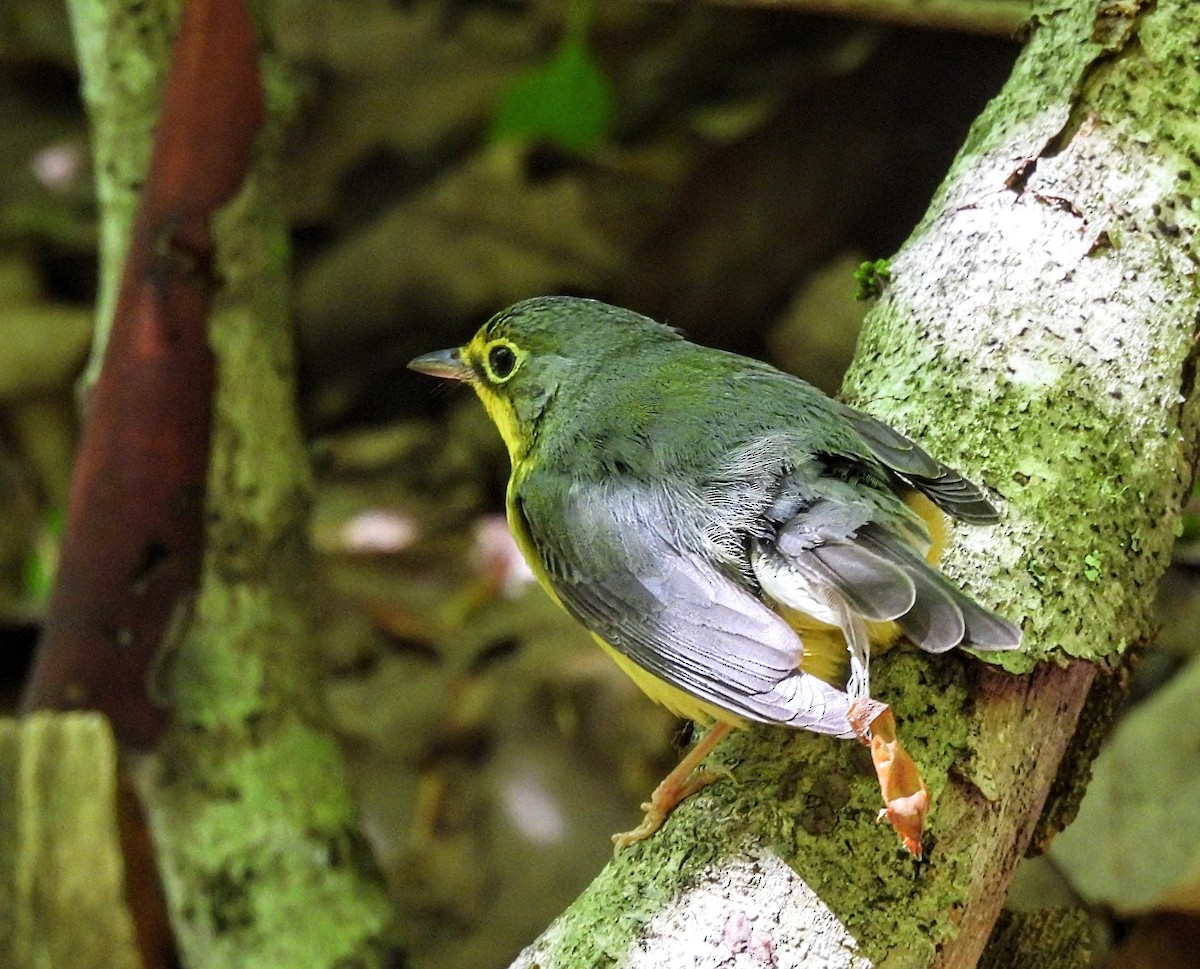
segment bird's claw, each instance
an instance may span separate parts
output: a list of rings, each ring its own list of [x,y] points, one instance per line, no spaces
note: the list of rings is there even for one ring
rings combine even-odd
[[[723,777],[732,779],[732,774],[726,767],[693,771],[682,784],[668,776],[653,792],[650,800],[640,805],[644,815],[642,822],[630,831],[613,835],[614,856],[618,856],[626,848],[654,834],[677,805],[700,790]]]
[[[641,823],[631,831],[614,835],[615,855],[619,855],[623,849],[654,834],[677,805],[698,791],[722,777],[733,777],[726,768],[699,769],[698,765],[728,733],[732,729],[730,724],[718,721],[655,789],[649,801],[641,805],[645,815]]]

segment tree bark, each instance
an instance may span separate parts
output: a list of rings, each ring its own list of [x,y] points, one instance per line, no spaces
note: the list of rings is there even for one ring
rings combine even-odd
[[[0,861],[0,962],[9,969],[37,969],[48,965],[73,969],[140,969],[143,963],[136,944],[133,919],[125,903],[124,869],[118,835],[117,802],[117,749],[107,723],[100,714],[39,712],[19,721],[0,718]]]
[[[1009,84],[978,120],[922,223],[891,264],[891,281],[868,321],[846,387],[847,398],[915,437],[943,460],[989,486],[1003,508],[1003,524],[990,529],[957,528],[944,568],[978,598],[1024,626],[1023,651],[998,657],[1003,669],[969,657],[926,657],[895,649],[874,666],[875,695],[894,706],[905,743],[922,769],[934,800],[926,861],[903,857],[889,830],[874,825],[877,793],[865,751],[853,744],[779,730],[745,731],[716,754],[737,776],[686,802],[657,836],[615,861],[513,966],[546,969],[586,966],[971,967],[979,961],[1015,868],[1036,833],[1052,833],[1069,813],[1101,724],[1071,738],[1094,678],[1150,636],[1152,595],[1168,558],[1196,461],[1197,395],[1196,185],[1200,183],[1200,132],[1193,118],[1200,91],[1193,46],[1200,33],[1200,8],[1185,0],[1117,4],[1080,0],[1042,5]],[[1067,774],[1055,789],[1053,818],[1038,821],[1065,754]]]
[[[136,762],[135,775],[155,839],[161,874],[183,963],[188,969],[378,966],[390,908],[358,827],[339,751],[323,721],[322,696],[311,626],[306,520],[310,494],[309,472],[294,408],[293,356],[287,313],[287,238],[275,164],[291,93],[269,54],[261,59],[268,120],[252,151],[251,170],[236,196],[209,225],[217,252],[208,278],[214,289],[209,334],[217,365],[207,503],[207,540],[199,593],[189,609],[180,609],[163,647],[151,686],[171,720],[155,751]],[[73,0],[71,8],[94,133],[103,224],[101,333],[129,239],[133,202],[144,182],[159,96],[180,6],[167,0]],[[213,66],[203,56],[187,65],[201,76]]]
[[[209,339],[209,318],[215,289],[212,219],[242,186],[265,114],[255,27],[243,0],[190,0],[172,50],[152,150],[130,232],[112,324],[98,377],[87,395],[87,418],[74,466],[60,554],[35,663],[23,698],[23,709],[84,707],[105,713],[120,744],[145,750],[158,740],[170,714],[145,688],[165,639],[196,596],[203,556],[215,365]]]

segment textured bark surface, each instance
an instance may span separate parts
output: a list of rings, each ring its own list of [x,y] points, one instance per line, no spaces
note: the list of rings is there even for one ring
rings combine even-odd
[[[98,714],[42,712],[18,721],[0,718],[0,900],[0,963],[8,969],[41,969],[48,966],[75,969],[138,969],[142,964],[135,942],[133,922],[125,904],[123,868],[117,821],[117,753],[112,734],[104,718]]]
[[[911,434],[942,459],[990,487],[1005,516],[995,529],[956,529],[945,570],[981,600],[1024,625],[1024,651],[1001,656],[1008,671],[966,657],[917,657],[895,650],[875,665],[875,695],[893,705],[906,745],[922,769],[934,800],[926,862],[905,859],[887,829],[874,826],[875,794],[864,752],[852,744],[782,731],[745,732],[726,743],[715,758],[735,770],[736,782],[716,784],[681,808],[659,835],[607,867],[585,893],[513,965],[549,969],[583,966],[976,966],[1016,867],[1027,848],[1096,673],[1149,636],[1154,588],[1167,562],[1196,458],[1195,353],[1200,300],[1195,281],[1195,186],[1200,179],[1199,77],[1192,61],[1200,9],[1185,0],[1161,0],[1157,4],[1065,3],[1043,5],[1009,84],[978,121],[923,222],[892,263],[892,279],[867,324],[846,388],[847,398]],[[742,890],[749,868],[757,888]]]
[[[981,969],[1084,969],[1092,964],[1092,945],[1087,912],[1082,909],[1045,909],[1026,912],[1006,912],[1000,918],[983,959],[979,964]]]
[[[216,248],[211,339],[217,370],[207,508],[207,542],[200,591],[166,644],[153,684],[172,721],[157,749],[136,764],[136,777],[157,847],[162,877],[183,964],[189,968],[378,966],[389,907],[360,834],[337,747],[322,723],[321,692],[310,627],[306,535],[310,480],[293,404],[293,361],[286,306],[288,244],[273,163],[290,94],[268,56],[262,59],[268,123],[254,147],[250,176],[211,225]],[[96,142],[105,238],[102,290],[108,294],[128,238],[130,197],[142,180],[177,4],[137,0],[78,0],[72,7]]]

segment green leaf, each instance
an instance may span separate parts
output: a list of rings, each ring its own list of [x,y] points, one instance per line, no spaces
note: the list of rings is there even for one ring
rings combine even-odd
[[[24,594],[34,601],[44,601],[49,595],[57,566],[59,547],[65,518],[60,510],[54,509],[47,513],[39,534],[23,565],[22,585]]]
[[[502,100],[493,121],[490,135],[493,141],[516,139],[529,140],[546,140],[570,152],[585,152],[602,142],[610,130],[613,110],[612,86],[591,57],[585,40],[571,31],[550,61],[527,72],[515,82]]]

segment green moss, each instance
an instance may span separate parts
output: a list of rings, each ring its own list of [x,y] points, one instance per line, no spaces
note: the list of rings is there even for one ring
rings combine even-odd
[[[858,302],[877,298],[882,295],[884,288],[891,277],[890,262],[886,259],[878,259],[874,261],[866,261],[860,264],[853,274],[856,285],[855,298]]]
[[[850,383],[852,398],[863,404],[866,386],[875,389],[864,407],[908,432],[931,451],[1000,496],[1004,521],[987,533],[964,526],[959,534],[973,543],[985,534],[982,552],[967,560],[953,547],[945,563],[948,572],[989,606],[1024,626],[1022,654],[993,654],[987,658],[1020,673],[1054,654],[1101,660],[1119,656],[1124,643],[1140,639],[1149,627],[1149,613],[1128,608],[1138,589],[1154,586],[1167,562],[1176,526],[1181,482],[1162,473],[1178,464],[1178,440],[1127,418],[1128,408],[1103,371],[1088,372],[1065,359],[1055,359],[1049,346],[1036,365],[1059,378],[1039,384],[1015,383],[1005,374],[986,374],[970,387],[945,379],[963,366],[946,347],[939,347],[919,325],[872,328],[862,338],[860,358]]]

